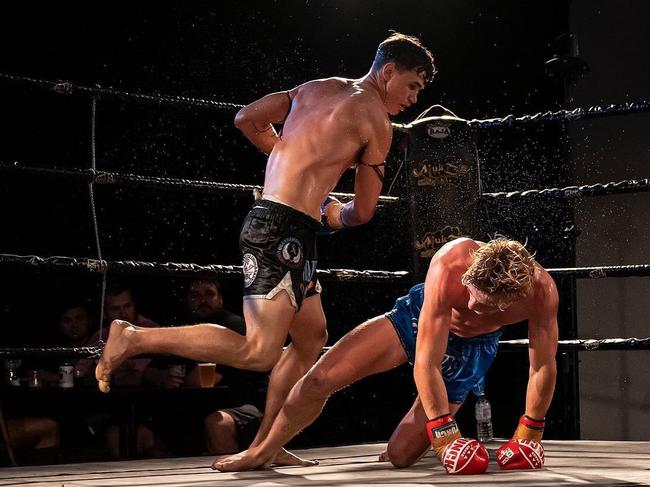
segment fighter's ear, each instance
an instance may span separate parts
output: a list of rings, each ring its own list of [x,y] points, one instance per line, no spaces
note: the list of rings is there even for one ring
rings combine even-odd
[[[388,62],[382,66],[380,71],[384,81],[388,82],[395,74],[397,71],[397,65],[393,62]]]

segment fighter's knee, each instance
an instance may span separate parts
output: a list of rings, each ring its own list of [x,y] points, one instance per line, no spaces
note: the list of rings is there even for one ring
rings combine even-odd
[[[327,323],[323,316],[322,322],[312,324],[308,330],[303,329],[297,331],[293,331],[291,335],[294,348],[301,354],[306,354],[313,361],[321,352],[328,339]]]
[[[328,337],[327,324],[325,320],[323,322],[322,328],[319,328],[316,339],[320,345],[320,349],[321,348],[327,343]]]
[[[275,350],[271,350],[263,348],[254,348],[249,351],[246,360],[248,370],[263,372],[271,370],[279,360],[283,349]]]
[[[309,340],[305,342],[304,340],[302,341],[308,344],[308,348],[315,356],[316,357],[320,354],[328,339],[328,333],[327,328],[325,322],[322,327],[315,328]]]
[[[387,450],[388,457],[393,466],[397,468],[405,468],[409,467],[415,463],[419,457],[418,455],[413,455],[405,448],[389,443]]]
[[[335,385],[327,371],[314,367],[305,376],[303,380],[303,390],[305,394],[318,397],[327,397],[335,391]]]

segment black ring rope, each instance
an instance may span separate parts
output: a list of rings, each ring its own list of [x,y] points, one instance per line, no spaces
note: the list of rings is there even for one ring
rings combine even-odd
[[[553,277],[569,277],[593,279],[611,277],[643,277],[650,276],[650,264],[640,264],[636,265],[600,266],[587,267],[565,268],[558,268],[546,269]]]
[[[0,254],[0,266],[19,268],[44,268],[48,270],[67,271],[77,271],[89,273],[100,273],[107,272],[117,274],[169,276],[241,277],[242,275],[242,266],[236,265],[201,265],[193,263],[176,263],[172,262],[162,263],[127,260],[123,261],[110,261],[86,258],[76,258],[64,256],[41,257],[32,255],[24,256],[9,254]],[[410,272],[404,271],[334,269],[317,269],[317,277],[327,280],[371,282],[398,279],[402,279],[408,276]]]
[[[90,87],[76,85],[69,82],[58,82],[36,79],[30,77],[0,73],[0,79],[30,84],[64,94],[82,93],[88,95],[99,95],[103,97],[179,106],[187,106],[213,109],[219,111],[230,111],[244,107],[244,105],[227,102],[222,102],[178,96],[154,94],[133,93],[110,88]],[[614,115],[620,115],[646,112],[650,111],[650,102],[644,100],[620,104],[597,105],[586,108],[577,108],[570,110],[563,110],[540,112],[536,114],[516,117],[512,114],[502,117],[479,120],[475,119],[468,121],[469,125],[474,128],[482,129],[542,122],[569,121],[598,118]]]
[[[624,350],[650,350],[650,337],[648,338],[619,338],[597,339],[584,339],[562,340],[558,340],[558,349],[561,351],[575,350],[580,351],[601,351]],[[511,351],[523,349],[527,349],[529,344],[529,339],[520,339],[518,340],[505,340],[499,342],[499,349],[503,349],[503,351]]]
[[[558,340],[558,347],[559,351],[615,351],[650,350],[650,337],[648,338],[624,338],[588,339]],[[8,358],[29,356],[36,357],[64,357],[99,358],[103,350],[102,346],[87,346],[83,347],[0,347],[0,357]],[[505,352],[527,350],[529,343],[529,339],[517,339],[499,341],[499,350]],[[327,351],[333,347],[323,347],[323,351]]]
[[[97,273],[106,271],[118,274],[171,275],[180,276],[189,276],[203,274],[218,277],[241,277],[241,265],[201,265],[193,263],[162,263],[127,260],[123,261],[109,261],[86,258],[76,258],[65,256],[44,257],[32,255],[23,256],[14,254],[6,254],[0,253],[0,267],[29,268],[38,268],[42,267],[51,270],[64,270]],[[639,264],[637,265],[605,266],[562,268],[550,268],[546,271],[556,277],[594,278],[617,277],[643,277],[650,276],[650,264]],[[358,279],[365,280],[402,279],[410,274],[406,271],[357,270],[341,269],[318,269],[318,275],[327,279],[349,280]]]
[[[103,350],[103,347],[97,346],[86,346],[82,347],[0,347],[0,357],[5,357],[9,358],[16,357],[63,357],[70,358],[74,357],[79,358],[99,358]]]
[[[67,82],[58,82],[43,80],[22,76],[0,73],[0,79],[26,83],[50,90],[60,94],[69,95],[77,93],[108,98],[149,103],[155,104],[188,107],[195,107],[209,109],[217,111],[226,111],[231,112],[244,106],[239,104],[171,95],[136,93],[110,88],[92,87],[78,85]]]
[[[118,173],[85,169],[79,169],[69,170],[30,166],[22,166],[16,163],[12,164],[0,163],[0,173],[41,175],[89,182],[100,185],[116,185],[128,187],[140,187],[170,190],[189,190],[213,192],[251,193],[262,190],[262,186],[245,184],[163,177],[138,175],[125,173]],[[381,204],[400,202],[400,197],[388,196],[380,196],[378,200]],[[355,195],[351,193],[333,192],[330,195],[343,200],[351,200]]]
[[[468,121],[469,125],[473,128],[483,129],[488,128],[495,128],[503,126],[511,127],[517,125],[522,125],[531,123],[565,121],[573,121],[600,118],[608,116],[650,112],[650,102],[643,100],[642,101],[619,104],[597,105],[586,108],[577,108],[570,110],[564,110],[540,112],[533,115],[526,115],[519,117],[512,115],[508,115],[504,117],[479,120],[475,119]]]
[[[548,197],[571,198],[586,196],[597,196],[650,191],[650,179],[646,179],[630,180],[626,180],[617,182],[601,183],[579,186],[571,186],[563,188],[554,188],[523,190],[524,191],[482,193],[480,196],[485,198],[502,199],[510,199],[530,197]]]

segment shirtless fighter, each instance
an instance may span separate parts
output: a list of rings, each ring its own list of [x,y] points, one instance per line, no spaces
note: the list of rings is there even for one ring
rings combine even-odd
[[[244,221],[240,236],[240,246],[243,256],[245,337],[215,323],[184,327],[146,329],[121,321],[112,322],[108,341],[96,370],[100,390],[108,392],[112,372],[127,358],[142,353],[165,353],[252,370],[273,370],[270,378],[264,420],[253,446],[264,436],[292,387],[314,362],[327,339],[326,322],[319,295],[320,286],[316,279],[316,234],[323,229],[331,231],[363,224],[372,218],[382,186],[384,160],[391,144],[392,128],[388,114],[395,115],[415,103],[419,92],[435,74],[431,53],[415,38],[395,33],[380,44],[370,71],[360,79],[327,78],[308,82],[288,91],[269,94],[245,107],[236,114],[235,124],[252,143],[268,155],[262,199],[255,202]],[[355,198],[344,205],[328,196],[349,167],[355,167]],[[291,335],[291,345],[282,353],[287,334]],[[273,124],[283,125],[277,134]]]
[[[453,416],[469,393],[480,394],[484,387],[485,375],[496,355],[501,326],[528,320],[530,368],[525,410],[511,440],[497,450],[497,461],[502,469],[542,468],[543,462],[542,436],[545,416],[552,398],[556,378],[557,322],[558,294],[554,281],[519,242],[501,237],[487,243],[461,238],[445,244],[433,257],[424,283],[414,286],[407,295],[397,299],[392,311],[361,324],[336,343],[293,388],[264,440],[241,454],[216,460],[212,467],[223,471],[244,470],[267,465],[288,441],[317,418],[327,399],[332,393],[364,377],[392,369],[406,362],[413,364],[418,397],[391,436],[387,450],[379,459],[390,460],[396,468],[410,466],[432,447],[448,473],[482,473],[487,469],[488,453],[477,440],[462,438]]]

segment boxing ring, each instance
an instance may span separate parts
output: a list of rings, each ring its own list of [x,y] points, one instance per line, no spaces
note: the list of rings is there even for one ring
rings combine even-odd
[[[385,443],[355,445],[327,448],[319,448],[297,451],[304,458],[319,460],[319,465],[308,467],[289,467],[271,470],[230,473],[216,473],[207,467],[212,457],[202,457],[94,463],[5,469],[1,473],[0,486],[28,485],[34,487],[87,486],[164,486],[168,487],[220,485],[258,487],[307,485],[312,486],[423,486],[468,485],[488,486],[497,485],[564,486],[577,485],[616,486],[650,485],[650,442],[556,441],[544,441],[546,448],[546,462],[543,470],[527,471],[500,471],[493,462],[485,474],[468,477],[447,475],[439,461],[430,453],[410,468],[396,469],[389,464],[377,462],[377,455],[385,448]],[[492,457],[500,442],[489,442],[486,446]]]
[[[298,453],[309,459],[319,459],[320,465],[312,467],[295,467],[243,473],[215,473],[208,467],[212,457],[129,461],[34,467],[18,467],[0,470],[0,486],[17,485],[48,486],[61,485],[196,485],[221,483],[229,485],[428,485],[463,483],[467,478],[445,475],[443,467],[431,454],[410,468],[400,470],[376,461],[385,444],[378,443],[303,450]],[[67,82],[54,82],[0,73],[0,81],[25,84],[50,90],[58,94],[87,96],[91,98],[91,167],[69,170],[25,166],[0,162],[0,175],[17,174],[75,181],[88,186],[97,254],[95,258],[6,254],[0,254],[0,267],[18,269],[22,271],[40,270],[98,275],[102,281],[102,299],[107,275],[169,276],[193,276],[227,278],[240,278],[242,266],[231,264],[200,265],[195,263],[155,262],[103,259],[93,189],[99,185],[146,188],[163,191],[186,191],[215,192],[250,197],[261,190],[260,186],[98,171],[95,162],[95,123],[96,105],[100,99],[112,99],[231,112],[243,105],[179,97],[125,92],[106,88],[78,86]],[[545,439],[546,463],[542,471],[502,472],[492,461],[487,474],[471,477],[472,485],[490,485],[503,482],[532,485],[569,485],[589,483],[595,485],[650,485],[650,442],[557,441]],[[559,188],[546,188],[506,192],[478,192],[479,199],[505,202],[532,198],[571,199],[581,197],[646,191],[650,190],[650,178]],[[650,102],[631,103],[543,113],[530,116],[467,121],[467,125],[475,131],[545,122],[564,122],[650,111]],[[639,265],[553,268],[547,270],[556,279],[589,279],[650,276],[650,264]],[[559,351],[594,352],[601,350],[650,350],[650,337],[617,337],[606,339],[582,339],[560,340]],[[355,282],[407,282],[415,277],[408,271],[337,269],[318,269],[318,279]],[[56,357],[99,357],[102,347],[2,347],[0,358],[29,356]],[[501,351],[518,351],[527,348],[527,339],[501,341]],[[381,196],[378,204],[388,206],[403,203],[402,198],[394,196]],[[492,457],[500,442],[494,441],[487,445]],[[332,193],[344,201],[354,196],[346,193]],[[10,464],[16,464],[9,447]]]

